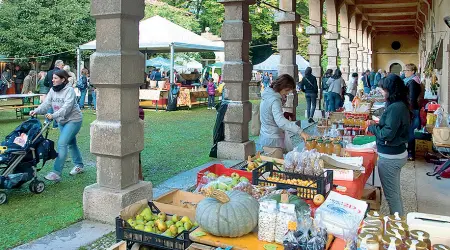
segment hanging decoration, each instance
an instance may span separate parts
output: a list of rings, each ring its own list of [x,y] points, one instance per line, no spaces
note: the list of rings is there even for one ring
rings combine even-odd
[[[434,70],[435,67],[434,67],[436,60],[440,44],[442,40],[435,45],[435,46],[431,52],[430,52],[426,61],[424,72],[425,77],[431,79],[431,82],[430,89],[433,95],[437,95],[438,91],[438,89],[440,86],[438,82],[438,79]]]

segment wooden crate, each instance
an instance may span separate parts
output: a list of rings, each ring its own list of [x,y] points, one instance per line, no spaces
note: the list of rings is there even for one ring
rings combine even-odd
[[[194,244],[191,244],[187,250],[214,250],[217,248],[209,246],[197,243],[192,243]]]
[[[121,241],[108,248],[108,250],[127,250],[127,246],[126,241]]]
[[[371,210],[379,211],[381,208],[381,187],[370,187],[366,186],[363,192],[362,200],[366,201],[369,205]]]

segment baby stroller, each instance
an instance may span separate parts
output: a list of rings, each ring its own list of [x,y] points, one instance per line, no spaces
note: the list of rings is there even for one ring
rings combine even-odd
[[[36,118],[32,117],[21,124],[14,131],[10,133],[0,145],[0,190],[4,190],[20,188],[25,183],[31,181],[29,185],[29,190],[34,193],[38,194],[43,192],[45,188],[44,182],[37,179],[37,172],[41,170],[47,161],[57,158],[57,154],[54,148],[54,142],[48,139],[48,131],[50,122],[44,124],[43,128],[41,122]],[[7,202],[7,195],[5,191],[0,191],[0,205]],[[42,160],[42,165],[39,169],[38,164]],[[43,135],[45,132],[45,138]]]

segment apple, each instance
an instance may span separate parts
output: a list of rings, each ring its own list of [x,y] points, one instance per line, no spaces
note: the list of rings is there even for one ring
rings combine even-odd
[[[321,194],[316,194],[313,199],[313,203],[317,206],[320,206],[325,200],[324,196]]]

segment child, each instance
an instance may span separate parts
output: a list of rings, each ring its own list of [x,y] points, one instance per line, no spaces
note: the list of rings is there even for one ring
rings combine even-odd
[[[215,105],[215,93],[216,87],[214,81],[213,83],[213,78],[209,78],[208,84],[207,84],[208,102],[208,109],[213,109]]]

